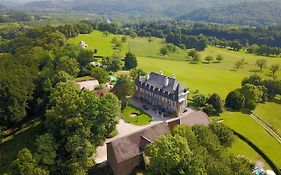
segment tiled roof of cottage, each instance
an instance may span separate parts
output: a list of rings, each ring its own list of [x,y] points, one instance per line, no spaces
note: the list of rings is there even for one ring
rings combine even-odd
[[[157,137],[170,133],[170,130],[167,124],[163,122],[164,123],[157,124],[143,130],[124,137],[119,138],[107,144],[111,144],[114,154],[117,163],[121,163],[122,162],[132,158],[140,154],[148,143],[153,142],[155,141]]]
[[[172,100],[178,100],[180,94],[188,91],[188,89],[177,81],[173,76],[173,78],[165,76],[165,75],[153,72],[150,73],[146,76],[148,77],[138,77],[138,79],[136,81],[136,85],[152,92],[168,98]],[[168,81],[168,85],[166,85],[166,81]]]

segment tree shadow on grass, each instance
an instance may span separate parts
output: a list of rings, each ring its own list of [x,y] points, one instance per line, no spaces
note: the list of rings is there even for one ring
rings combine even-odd
[[[260,70],[258,69],[252,69],[250,70],[249,71],[249,72],[256,73],[260,73]]]

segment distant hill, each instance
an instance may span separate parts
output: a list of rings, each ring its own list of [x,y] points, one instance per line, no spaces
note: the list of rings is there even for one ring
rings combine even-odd
[[[225,7],[205,8],[196,10],[188,13],[178,18],[179,19],[183,20],[204,21],[220,23],[234,24],[251,25],[267,25],[276,23],[281,24],[281,1],[272,1],[270,2],[253,2],[241,3],[230,5]]]
[[[30,10],[49,11],[68,11],[92,13],[98,13],[110,15],[115,13],[143,15],[144,14],[162,16],[170,17],[183,20],[187,20],[202,21],[224,23],[233,24],[260,25],[277,23],[281,23],[281,4],[280,0],[271,2],[273,0],[38,0],[36,1],[25,3],[25,8]],[[10,0],[13,1],[20,1],[18,0]]]
[[[206,8],[219,7],[233,4],[241,2],[252,2],[257,0],[216,0],[75,0],[73,4],[73,10],[80,11],[108,13],[108,12],[129,13],[127,12],[141,14],[146,13],[162,15],[173,17],[181,15],[202,8]],[[269,0],[262,0],[267,1]]]

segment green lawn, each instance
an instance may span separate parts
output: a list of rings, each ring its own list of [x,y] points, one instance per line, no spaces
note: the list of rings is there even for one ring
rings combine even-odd
[[[143,111],[136,108],[130,105],[128,106],[124,109],[122,113],[123,117],[124,120],[129,123],[139,126],[141,126],[149,124],[152,120],[150,116],[143,112]],[[138,114],[138,116],[134,117],[130,116],[133,112],[134,113]]]
[[[230,152],[236,155],[242,155],[246,157],[250,160],[255,163],[258,160],[264,161],[262,157],[253,149],[246,143],[237,137],[235,137],[235,140],[231,148],[230,147]]]
[[[75,38],[71,39],[68,40],[68,43],[79,45],[80,41],[84,41],[88,44],[88,48],[86,48],[92,50],[96,49],[98,50],[97,55],[102,56],[110,56],[117,51],[113,49],[113,46],[111,42],[114,37],[117,37],[120,41],[122,36],[118,36],[111,34],[110,34],[107,36],[105,36],[102,32],[98,31],[94,31],[90,34],[80,35]],[[127,43],[122,43],[122,48],[121,46],[122,53],[124,56],[127,50]]]
[[[215,92],[219,94],[224,98],[231,91],[239,87],[242,80],[246,75],[243,73],[230,71],[221,69],[217,69],[213,67],[207,65],[201,64],[191,64],[185,61],[166,60],[158,59],[143,57],[138,57],[139,66],[143,69],[148,72],[153,71],[157,72],[162,71],[167,75],[172,76],[170,75],[175,74],[178,80],[193,91],[199,89],[202,93],[207,94]]]
[[[165,41],[162,39],[153,37],[151,42],[148,41],[148,38],[144,37],[146,38],[135,38],[137,39],[128,38],[128,45],[130,49],[130,51],[137,55],[139,57],[162,58],[160,59],[184,60],[187,60],[187,52],[177,47],[177,51],[174,53],[170,53],[169,55],[165,56],[160,56],[160,48],[164,46],[165,46]]]
[[[280,136],[281,134],[281,105],[276,103],[268,103],[264,104],[259,104],[255,110],[254,113],[256,115],[270,126],[274,128]]]
[[[35,150],[35,146],[34,144],[37,137],[39,135],[42,133],[42,128],[40,122],[36,122],[32,124],[32,125],[22,132],[18,134],[11,136],[12,138],[10,140],[0,144],[0,174],[8,173],[6,172],[10,170],[11,170],[13,160],[14,161],[15,160],[18,153],[21,149],[26,148],[31,149],[29,150],[33,151]]]
[[[281,167],[281,158],[280,160],[281,154],[281,145],[270,135],[257,123],[248,115],[239,113],[240,112],[226,112],[222,114],[222,118],[224,119],[224,124],[241,134],[250,140],[266,154],[277,166]],[[245,152],[243,147],[239,148],[235,148],[234,151],[239,153],[240,152]]]

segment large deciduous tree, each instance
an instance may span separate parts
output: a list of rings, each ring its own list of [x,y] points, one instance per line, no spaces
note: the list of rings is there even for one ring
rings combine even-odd
[[[225,102],[225,106],[232,109],[237,110],[239,110],[243,108],[244,106],[245,99],[244,97],[239,90],[233,90],[235,91],[231,91],[227,96]]]
[[[168,174],[179,174],[176,172],[179,172],[178,168],[181,163],[182,163],[191,156],[191,152],[188,145],[187,141],[182,137],[178,135],[172,136],[168,135],[170,136],[164,136],[160,138],[152,144],[148,146],[148,155],[150,158],[151,163],[149,167],[151,171],[155,174],[163,175]]]
[[[132,80],[129,76],[122,76],[120,77],[119,77],[116,83],[114,88],[114,92],[119,99],[122,103],[122,109],[126,106],[129,100],[133,94],[134,88],[134,84]]]
[[[46,113],[46,127],[48,130],[54,137],[58,144],[57,156],[59,164],[57,170],[62,174],[86,174],[87,168],[94,163],[90,159],[95,151],[95,147],[100,145],[105,140],[106,136],[114,130],[117,123],[117,120],[120,115],[120,107],[119,100],[115,96],[111,94],[98,98],[97,98],[93,92],[87,91],[81,91],[78,86],[78,85],[71,81],[58,83],[53,89],[50,98],[48,109]]]
[[[259,67],[260,71],[263,71],[264,67],[265,69],[267,65],[267,60],[263,59],[258,59],[255,64]]]
[[[18,124],[26,118],[28,106],[29,106],[28,102],[32,99],[32,95],[35,88],[33,81],[35,77],[31,74],[30,69],[25,66],[21,65],[17,62],[10,60],[12,61],[4,65],[0,65],[0,121],[2,125],[9,127],[14,126]]]
[[[29,150],[25,148],[18,153],[17,158],[13,163],[13,167],[12,174],[15,175],[48,175],[49,173],[49,172],[39,167],[36,161]]]
[[[92,76],[99,81],[100,85],[101,84],[105,83],[109,81],[109,73],[104,69],[100,67],[96,67],[92,69],[91,68],[90,74],[91,72],[91,76]]]

